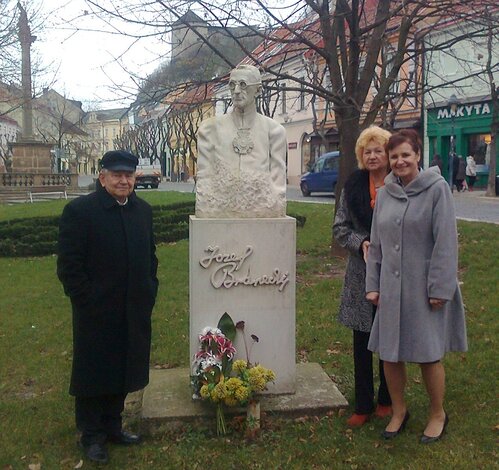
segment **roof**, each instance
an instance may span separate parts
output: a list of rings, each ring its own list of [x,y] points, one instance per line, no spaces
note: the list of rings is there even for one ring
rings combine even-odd
[[[85,122],[91,114],[95,113],[97,121],[101,121],[118,120],[124,117],[124,116],[129,110],[128,106],[127,108],[120,108],[108,109],[102,110],[88,111],[85,116]]]
[[[62,117],[61,124],[61,130],[65,133],[73,135],[87,136],[89,134],[88,133],[84,131],[79,127],[78,126],[63,118]]]
[[[165,99],[164,102],[171,105],[171,109],[176,110],[180,110],[185,108],[189,109],[194,105],[199,105],[205,103],[210,102],[213,95],[214,83],[207,83],[209,84],[194,85],[187,87],[184,91],[177,90],[168,95]]]
[[[178,25],[183,25],[186,23],[200,23],[207,24],[207,22],[201,18],[191,10],[189,8],[189,10],[171,25],[174,27]]]
[[[312,43],[320,47],[322,39],[319,20],[308,18],[299,22],[292,24],[287,27],[278,28],[259,44],[251,53],[251,54],[243,59],[240,64],[254,65],[258,66],[269,67],[303,54],[310,48],[301,41],[296,41],[296,36],[299,35],[304,37]]]
[[[14,119],[6,115],[1,115],[0,113],[0,121],[6,123],[6,124],[19,127],[19,126],[18,122]]]

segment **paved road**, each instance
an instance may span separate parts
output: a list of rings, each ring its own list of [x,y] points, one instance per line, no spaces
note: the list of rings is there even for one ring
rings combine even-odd
[[[495,223],[499,225],[499,197],[485,197],[485,191],[475,191],[460,193],[454,192],[454,197],[456,209],[457,219]],[[313,195],[309,197],[303,197],[299,188],[292,186],[288,186],[287,191],[287,199],[290,201],[295,201],[315,203],[330,204],[334,203],[334,197],[330,194],[323,194]],[[194,184],[191,182],[182,183],[162,182],[158,190],[168,191],[193,192]],[[90,176],[79,176],[79,187],[87,186],[94,179]]]
[[[489,222],[499,224],[499,197],[485,197],[485,191],[477,191],[469,192],[467,191],[463,193],[454,192],[454,198],[456,210],[456,214],[458,219],[474,221]]]

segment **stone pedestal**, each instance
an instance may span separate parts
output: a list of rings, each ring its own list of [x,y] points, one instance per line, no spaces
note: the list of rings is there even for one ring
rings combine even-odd
[[[50,152],[54,145],[46,143],[28,140],[24,141],[16,142],[11,144],[13,153],[12,158],[12,173],[19,173],[48,174],[52,173],[51,156]]]
[[[214,427],[214,407],[200,400],[192,400],[192,392],[189,386],[189,369],[185,368],[150,370],[150,382],[144,391],[141,398],[141,392],[127,395],[127,411],[128,419],[132,424],[140,413],[140,430],[143,434],[161,436],[166,432],[177,432],[189,426],[199,430],[199,425]],[[348,403],[336,386],[318,363],[305,363],[296,365],[296,392],[292,394],[268,395],[261,397],[261,411],[268,415],[284,418],[293,418],[309,416],[317,416],[322,417],[333,410],[347,407]],[[246,413],[243,408],[226,408],[226,415]]]
[[[274,394],[294,393],[296,388],[295,339],[295,281],[296,259],[296,220],[290,217],[249,219],[210,219],[191,216],[190,221],[190,353],[192,358],[198,349],[198,335],[205,326],[215,327],[224,312],[229,313],[235,323],[245,320],[245,331],[249,349],[253,342],[250,335],[255,334],[260,340],[251,347],[250,361],[272,369],[276,374],[275,384],[269,384],[268,392]],[[245,347],[239,332],[236,339],[237,358],[246,359]]]

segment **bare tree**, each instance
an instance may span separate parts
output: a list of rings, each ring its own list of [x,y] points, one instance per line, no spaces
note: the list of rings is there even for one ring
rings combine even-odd
[[[42,95],[33,101],[34,115],[33,124],[35,132],[44,142],[53,143],[56,149],[57,166],[60,165],[61,158],[66,158],[70,164],[77,165],[85,153],[87,148],[82,147],[82,141],[86,134],[80,127],[83,114],[81,107],[81,103],[74,101],[65,96],[54,91],[45,89]]]
[[[494,62],[495,52],[494,46],[497,47],[497,37],[498,31],[497,16],[493,16],[490,8],[486,8],[485,13],[487,40],[487,59],[485,67],[485,71],[490,89],[492,108],[491,138],[490,147],[490,156],[489,173],[486,196],[495,196],[499,195],[496,191],[496,169],[497,157],[496,153],[497,145],[497,141],[499,130],[499,88],[496,83],[498,70],[498,63]]]
[[[257,0],[251,3],[239,1],[218,2],[198,0],[189,2],[155,0],[140,7],[133,1],[117,9],[112,2],[87,0],[96,12],[110,22],[114,20],[128,21],[132,24],[140,23],[150,28],[151,33],[160,31],[164,34],[171,32],[175,22],[183,22],[198,39],[230,66],[234,66],[225,50],[217,50],[197,24],[189,24],[184,15],[189,8],[210,23],[222,26],[243,26],[270,44],[278,44],[282,47],[271,49],[276,57],[283,54],[297,54],[312,51],[329,72],[330,87],[320,80],[302,79],[289,75],[273,61],[269,61],[269,55],[252,56],[252,50],[245,50],[250,60],[279,82],[284,81],[291,84],[290,91],[302,90],[332,105],[342,153],[340,189],[343,182],[355,166],[354,147],[360,130],[374,122],[388,99],[393,101],[392,88],[405,64],[417,54],[415,32],[423,25],[435,23],[452,9],[460,0],[423,1],[419,0],[398,1],[338,0],[332,3],[320,0],[297,0],[285,8],[268,0]],[[385,72],[380,74],[380,56],[389,43],[392,49]],[[274,33],[277,29],[287,32],[277,37]],[[233,37],[243,50],[245,44]],[[376,94],[373,84],[376,77]]]

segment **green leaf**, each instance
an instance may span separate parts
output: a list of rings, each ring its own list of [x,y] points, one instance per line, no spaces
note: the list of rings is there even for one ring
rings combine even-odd
[[[230,315],[226,311],[220,319],[217,326],[222,332],[225,336],[233,342],[236,336],[236,328],[234,323]]]

